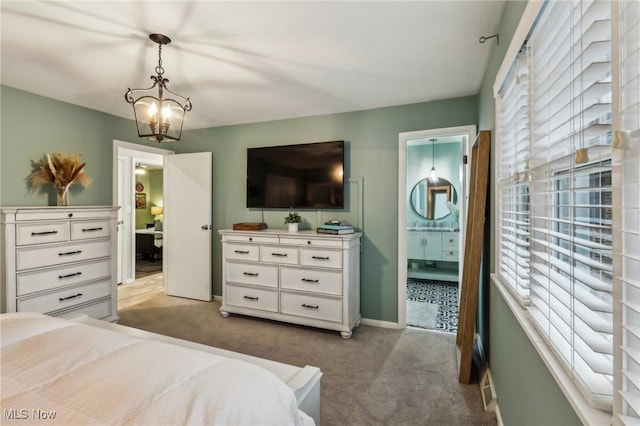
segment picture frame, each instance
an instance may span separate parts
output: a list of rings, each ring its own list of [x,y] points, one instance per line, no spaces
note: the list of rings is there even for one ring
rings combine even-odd
[[[136,209],[146,209],[146,193],[136,193],[136,197],[135,201]]]

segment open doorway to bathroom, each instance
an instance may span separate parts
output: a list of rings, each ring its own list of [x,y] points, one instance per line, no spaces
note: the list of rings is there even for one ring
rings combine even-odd
[[[399,134],[399,154],[398,287],[398,322],[401,327],[407,326],[453,333],[457,331],[458,310],[464,243],[468,180],[463,158],[468,152],[470,143],[475,137],[475,125],[453,128],[437,129]]]

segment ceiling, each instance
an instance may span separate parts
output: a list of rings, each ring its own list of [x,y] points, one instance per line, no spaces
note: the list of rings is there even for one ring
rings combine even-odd
[[[186,115],[185,129],[201,128],[361,110],[478,94],[494,38],[481,45],[478,38],[496,33],[505,1],[451,1],[377,2],[355,1],[330,2],[152,1],[13,1],[1,0],[1,84],[130,119],[134,116],[131,107],[124,99],[126,88],[148,88],[158,60],[157,45],[147,38],[150,33],[162,33],[174,40],[162,50],[163,66],[172,91],[191,99],[194,109]]]

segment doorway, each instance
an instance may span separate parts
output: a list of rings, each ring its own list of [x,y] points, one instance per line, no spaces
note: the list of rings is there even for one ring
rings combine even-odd
[[[147,223],[155,223],[155,216],[151,216],[151,207],[158,207],[163,200],[163,191],[151,193],[148,178],[138,180],[135,169],[141,170],[143,165],[147,168],[159,169],[161,176],[165,156],[174,153],[167,150],[114,140],[113,157],[113,164],[118,170],[114,170],[113,193],[114,204],[121,207],[118,212],[117,272],[117,283],[122,284],[132,283],[136,278],[136,229],[145,228]],[[163,257],[160,251],[159,261],[162,262]]]
[[[398,324],[401,329],[410,326],[449,332],[455,332],[457,324],[457,312],[462,272],[466,222],[466,209],[468,197],[468,174],[462,156],[468,156],[469,148],[476,135],[475,125],[403,133],[399,134],[398,260]]]
[[[135,281],[143,278],[162,273],[162,265],[164,241],[163,234],[163,214],[164,210],[163,181],[163,166],[145,161],[138,161],[135,165],[135,247]]]

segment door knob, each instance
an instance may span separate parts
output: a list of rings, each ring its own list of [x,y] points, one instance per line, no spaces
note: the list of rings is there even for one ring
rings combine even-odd
[[[203,225],[200,227],[204,230],[209,230],[211,227],[208,225]]]

